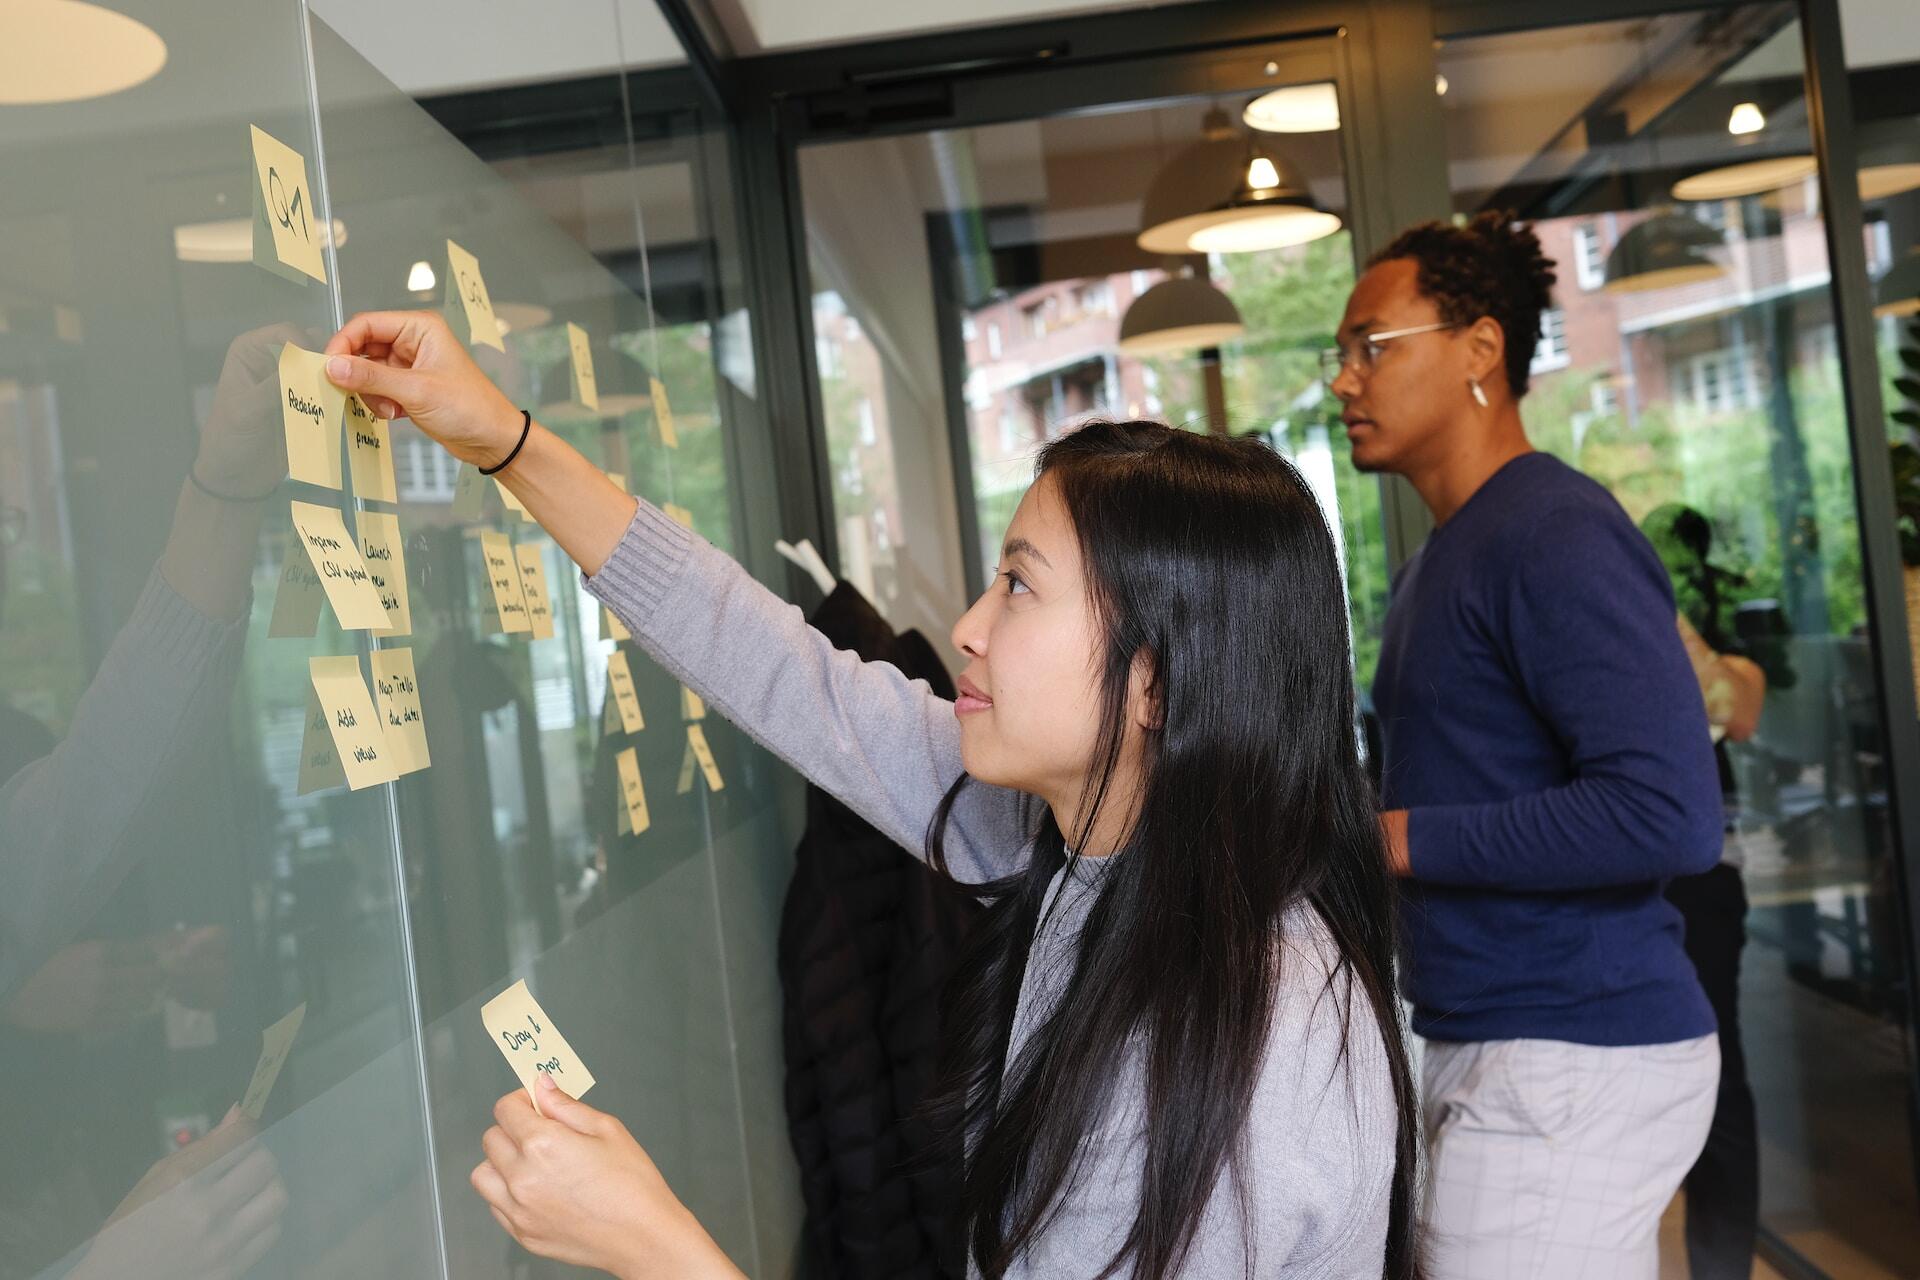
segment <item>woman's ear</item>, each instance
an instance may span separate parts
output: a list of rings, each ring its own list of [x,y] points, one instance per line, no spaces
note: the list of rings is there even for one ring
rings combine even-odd
[[[1164,703],[1156,665],[1150,653],[1143,649],[1135,654],[1131,664],[1128,695],[1129,720],[1144,732],[1158,732],[1164,725]]]

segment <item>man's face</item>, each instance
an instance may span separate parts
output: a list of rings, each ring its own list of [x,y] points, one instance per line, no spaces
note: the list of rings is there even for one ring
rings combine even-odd
[[[1418,291],[1416,261],[1396,258],[1373,266],[1362,275],[1349,297],[1337,341],[1350,356],[1330,389],[1344,404],[1343,416],[1354,465],[1361,471],[1404,473],[1435,462],[1444,447],[1444,434],[1460,409],[1467,382],[1467,347],[1460,330],[1437,330],[1384,341],[1370,370],[1363,353],[1368,335],[1440,323],[1441,317],[1434,303]]]

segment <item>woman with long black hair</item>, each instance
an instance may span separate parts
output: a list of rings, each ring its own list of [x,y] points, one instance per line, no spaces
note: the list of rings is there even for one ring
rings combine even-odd
[[[951,1081],[935,1110],[965,1141],[962,1223],[974,1274],[1002,1276],[1404,1278],[1419,1274],[1413,1215],[1418,1130],[1393,969],[1392,891],[1370,788],[1357,757],[1345,611],[1334,545],[1308,486],[1270,449],[1139,422],[1091,423],[1049,444],[1008,530],[994,584],[953,628],[967,661],[955,703],[833,647],[717,550],[611,484],[593,465],[505,400],[436,315],[376,312],[354,318],[329,344],[329,376],[388,416],[407,416],[462,460],[493,469],[585,571],[588,586],[666,669],[807,777],[991,904],[952,1004]],[[472,1181],[504,1228],[534,1252],[632,1277],[738,1276],[618,1121],[542,1082],[540,1115],[521,1090],[502,1098]]]

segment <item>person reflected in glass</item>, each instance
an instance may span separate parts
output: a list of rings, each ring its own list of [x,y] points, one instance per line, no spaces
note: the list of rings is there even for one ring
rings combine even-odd
[[[1713,527],[1701,511],[1672,502],[1650,512],[1640,523],[1668,572],[1679,607],[1677,624],[1706,705],[1724,806],[1726,834],[1721,862],[1702,874],[1675,878],[1665,892],[1684,918],[1686,949],[1717,1016],[1721,1072],[1713,1120],[1704,1149],[1685,1179],[1685,1233],[1690,1280],[1745,1280],[1752,1272],[1759,1213],[1759,1156],[1756,1111],[1739,1027],[1739,972],[1748,906],[1738,829],[1741,799],[1727,744],[1749,741],[1757,731],[1769,682],[1767,672],[1728,623],[1727,614],[1746,579],[1710,562]],[[1782,669],[1783,652],[1759,653]]]
[[[1418,1273],[1413,1197],[1419,1133],[1393,975],[1391,889],[1371,789],[1358,759],[1345,611],[1335,548],[1309,487],[1264,444],[1205,437],[1146,422],[1092,422],[1050,444],[1008,530],[993,585],[952,629],[966,663],[955,702],[833,645],[719,551],[610,482],[598,468],[503,398],[437,315],[376,312],[354,318],[328,345],[330,377],[500,478],[586,573],[586,583],[666,670],[852,810],[989,902],[954,1005],[953,1069],[936,1114],[967,1150],[959,1212],[972,1270],[984,1276],[1126,1275],[1410,1278]],[[635,1278],[739,1275],[622,1123],[540,1078],[540,1114],[524,1089],[501,1098],[471,1181],[503,1228],[534,1253]]]
[[[1714,1014],[1684,949],[1681,916],[1662,894],[1669,879],[1708,871],[1721,856],[1721,806],[1701,694],[1677,631],[1674,595],[1655,551],[1604,488],[1530,445],[1520,410],[1555,275],[1531,229],[1498,212],[1458,225],[1431,223],[1408,230],[1375,257],[1350,294],[1326,368],[1358,469],[1404,476],[1428,509],[1436,527],[1394,578],[1373,693],[1382,733],[1383,826],[1393,867],[1403,879],[1404,969],[1424,1050],[1422,1099],[1431,1173],[1426,1209],[1435,1276],[1465,1280],[1654,1280],[1659,1218],[1705,1143],[1719,1072]]]
[[[142,821],[184,764],[201,756],[212,735],[225,733],[224,710],[239,669],[258,537],[268,501],[287,472],[275,363],[284,341],[304,341],[299,330],[278,326],[244,334],[231,344],[159,557],[132,612],[78,700],[62,739],[17,709],[0,714],[0,1037],[0,1061],[21,1084],[0,1107],[0,1145],[35,1158],[0,1160],[0,1277],[29,1276],[67,1256],[62,1275],[186,1277],[245,1274],[275,1242],[288,1200],[273,1157],[258,1144],[253,1120],[233,1110],[209,1134],[157,1160],[130,1189],[96,1176],[75,1134],[75,1116],[23,1082],[115,1049],[115,1038],[157,1020],[167,999],[204,1011],[224,1004],[231,974],[227,930],[217,923],[129,938],[87,936],[94,918],[150,848]],[[8,538],[0,539],[0,626],[4,619]],[[75,1084],[66,1101],[84,1109],[85,1096]]]

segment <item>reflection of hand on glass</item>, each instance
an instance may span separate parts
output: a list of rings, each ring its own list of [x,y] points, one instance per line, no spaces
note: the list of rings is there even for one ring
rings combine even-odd
[[[1757,664],[1742,656],[1718,653],[1712,649],[1682,613],[1677,620],[1677,626],[1706,703],[1709,725],[1714,734],[1735,742],[1747,741],[1756,732],[1764,702],[1767,684],[1764,672]]]
[[[245,1275],[277,1241],[288,1198],[272,1155],[257,1142],[255,1128],[236,1108],[207,1136],[155,1163],[121,1202],[68,1280],[97,1280],[138,1276],[146,1280],[224,1280]]]
[[[656,1166],[619,1120],[567,1095],[542,1074],[539,1080],[542,1114],[536,1112],[524,1088],[504,1096],[494,1107],[497,1124],[482,1137],[487,1158],[472,1172],[471,1181],[503,1228],[531,1252],[574,1265],[597,1268],[628,1280],[727,1278],[738,1280],[741,1274],[668,1187]]]

